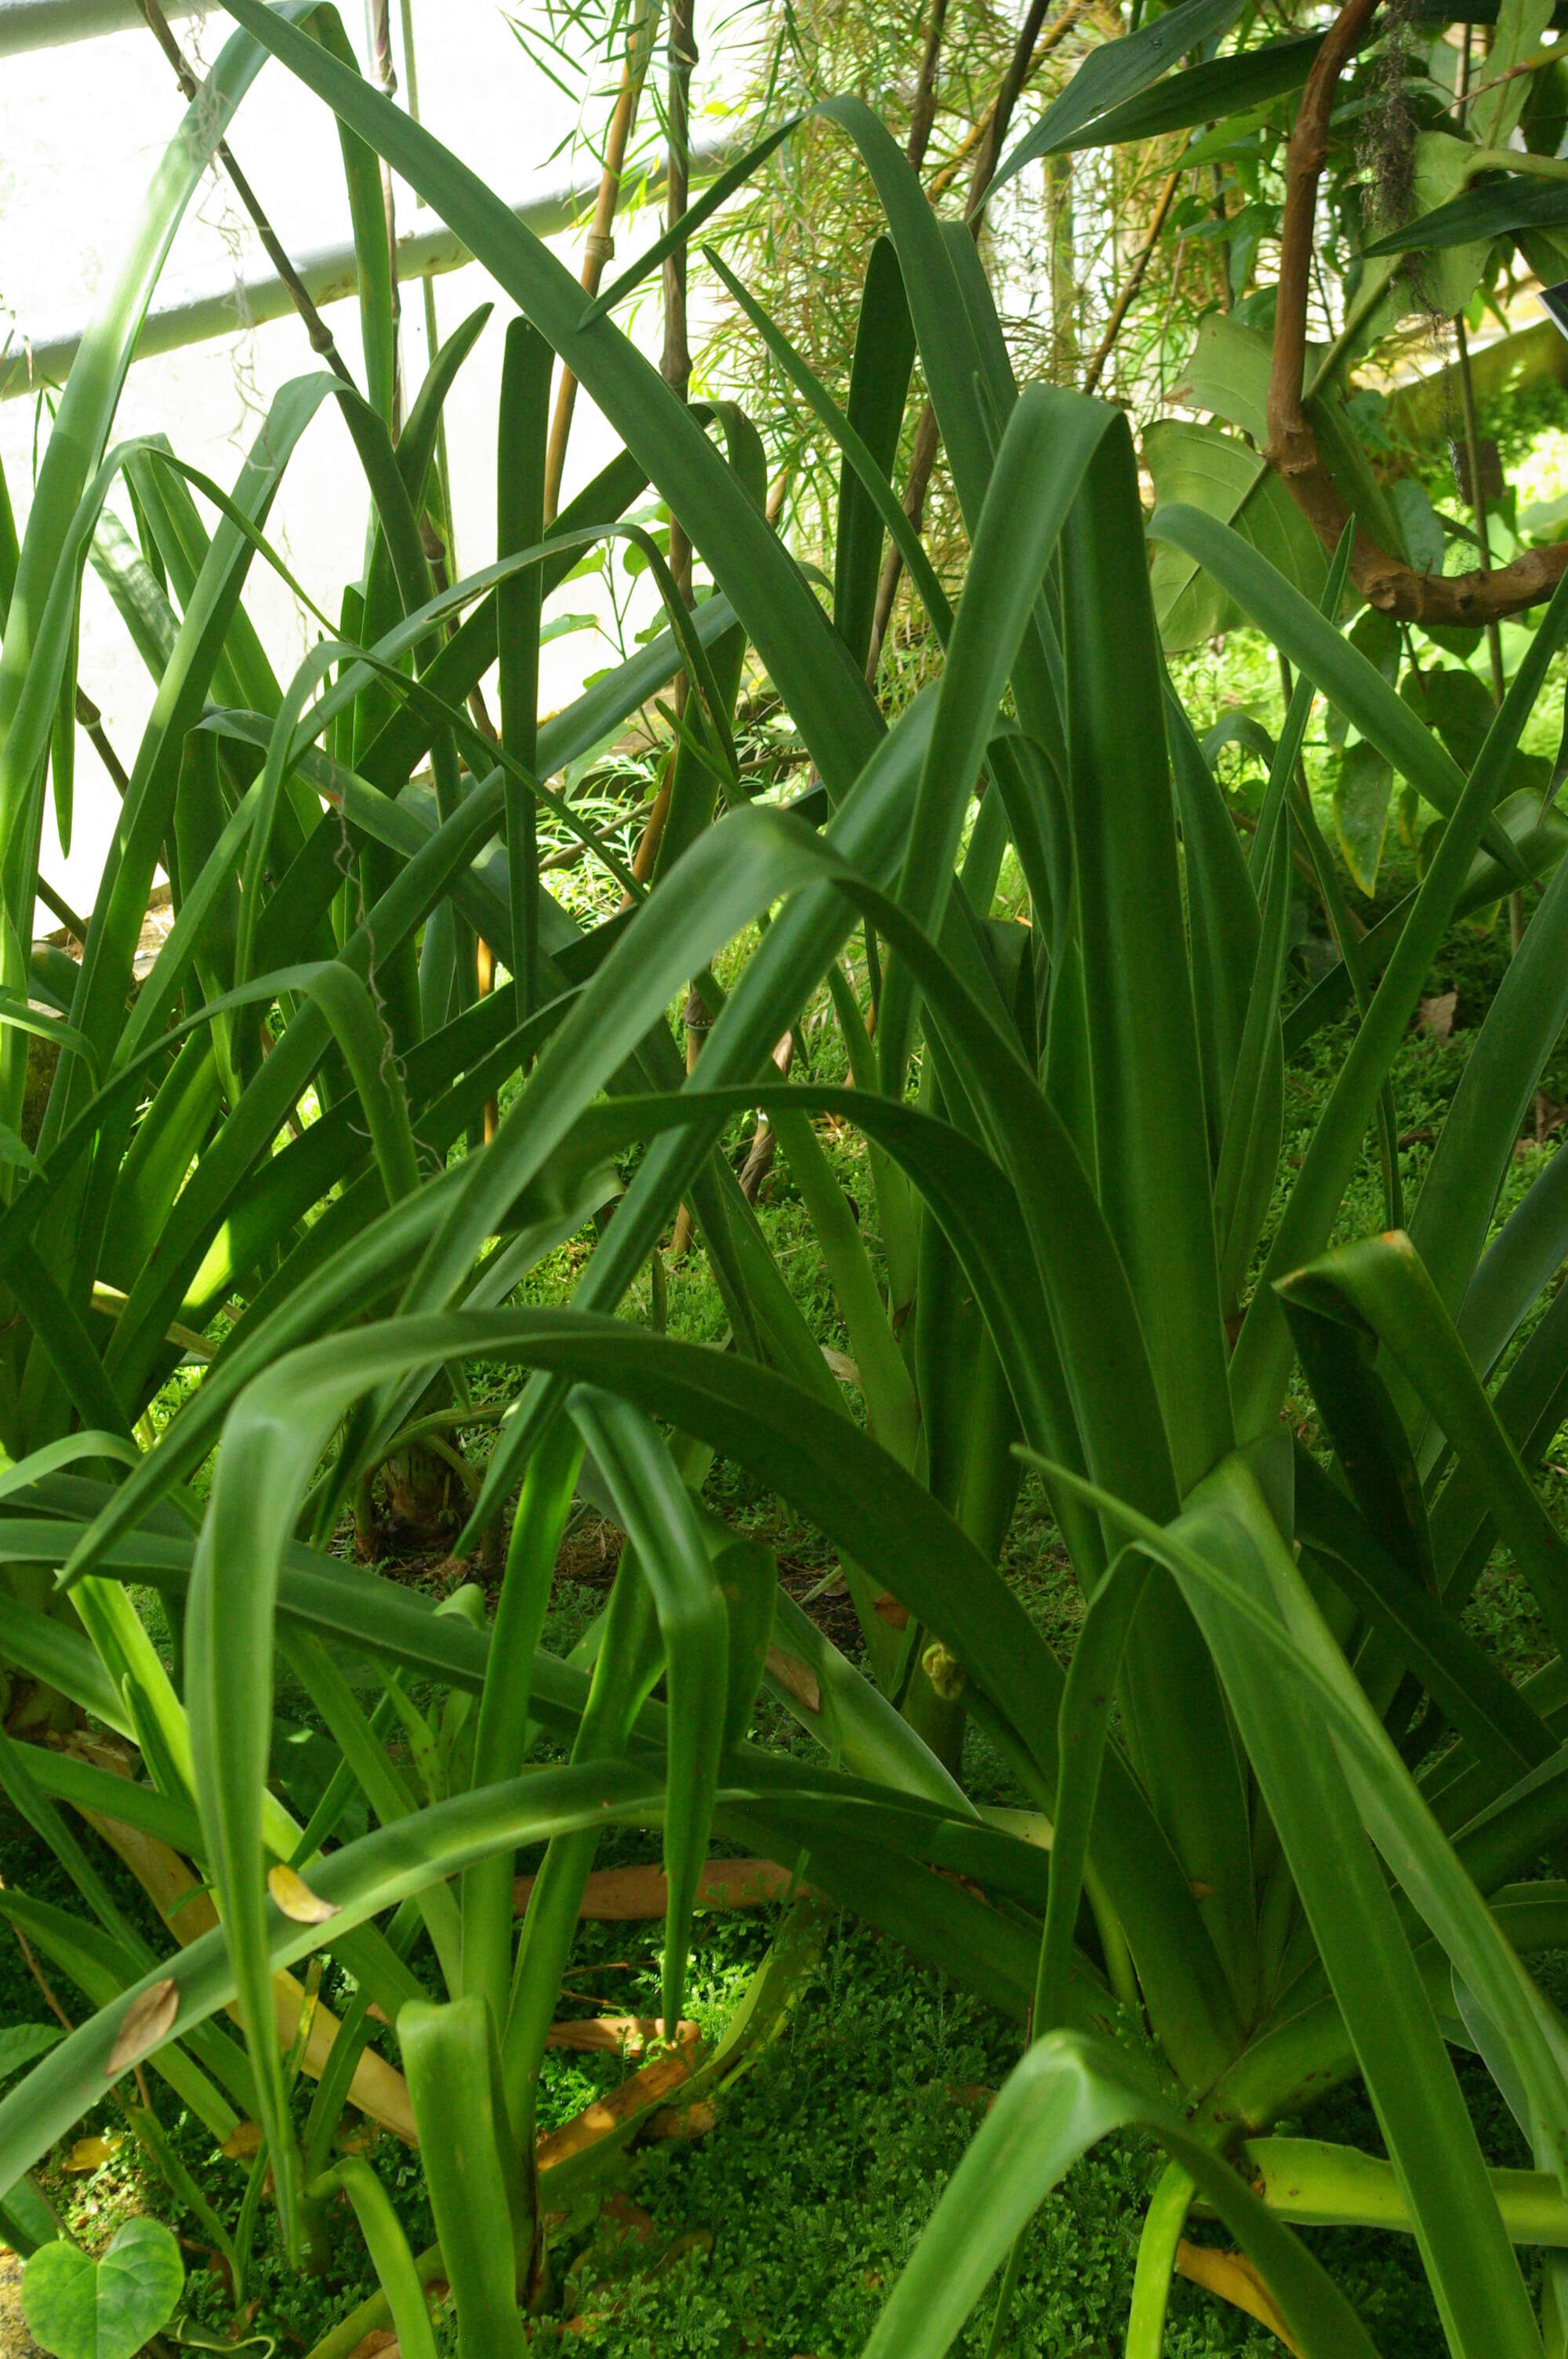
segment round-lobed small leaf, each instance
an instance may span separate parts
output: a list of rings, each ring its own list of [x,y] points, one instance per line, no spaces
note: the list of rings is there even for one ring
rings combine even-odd
[[[27,2328],[38,2343],[56,2359],[131,2359],[168,2322],[184,2288],[185,2271],[177,2241],[166,2225],[140,2215],[124,2223],[98,2261],[64,2241],[45,2245],[27,2260],[22,2277],[23,2309]]]

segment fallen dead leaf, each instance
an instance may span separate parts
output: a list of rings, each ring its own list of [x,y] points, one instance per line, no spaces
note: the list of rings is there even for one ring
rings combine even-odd
[[[908,1609],[890,1592],[884,1592],[874,1600],[872,1609],[878,1619],[892,1629],[900,1630],[906,1628],[910,1618]]]
[[[631,2076],[621,2086],[540,2139],[536,2148],[536,2166],[543,2174],[590,2146],[625,2127],[671,2094],[690,2076],[692,2049],[680,2049],[665,2054]]]
[[[667,1908],[668,1886],[663,1869],[653,1865],[597,1871],[588,1879],[579,1910],[581,1919],[595,1921],[651,1921],[664,1919]],[[703,1864],[695,1901],[697,1908],[735,1908],[761,1905],[787,1898],[795,1887],[790,1871],[770,1861],[747,1859],[711,1859]],[[519,1915],[526,1908],[534,1888],[532,1877],[519,1877],[514,1885],[514,1906]]]
[[[128,1823],[92,1810],[82,1810],[83,1819],[101,1834],[140,1883],[178,1942],[184,1947],[218,1925],[217,1914],[205,1887],[188,1861],[161,1840]]]
[[[1433,1038],[1440,1045],[1446,1044],[1452,1034],[1457,1002],[1456,989],[1420,1001],[1414,1028]]]
[[[707,2135],[717,2125],[718,2116],[713,2105],[703,2100],[697,2100],[687,2107],[672,2106],[661,2108],[652,2115],[645,2128],[644,2136],[656,2140],[693,2140]]]
[[[706,2256],[711,2254],[714,2244],[713,2231],[705,2227],[698,2227],[677,2236],[662,2256],[654,2271],[654,2275],[660,2276],[672,2272],[688,2258],[699,2255]]]
[[[166,1978],[150,1986],[134,2002],[123,2019],[104,2070],[106,2079],[114,2081],[163,2042],[177,2018],[179,2004],[178,1986],[172,1978]]]
[[[284,1863],[277,1863],[268,1871],[267,1881],[269,1894],[280,1912],[293,1922],[310,1925],[326,1922],[341,1912],[338,1905],[326,1900],[313,1891],[295,1869]]]
[[[620,2190],[614,2190],[605,2197],[600,2207],[600,2222],[612,2242],[630,2238],[642,2245],[651,2242],[654,2234],[654,2225],[651,2213]]]
[[[354,2348],[348,2359],[397,2359],[399,2347],[395,2334],[387,2329],[373,2329]]]
[[[821,1709],[821,1690],[816,1677],[805,1663],[786,1654],[776,1646],[770,1646],[766,1658],[766,1672],[791,1694],[810,1712],[818,1713]]]
[[[551,2025],[546,2041],[550,2048],[577,2052],[605,2052],[633,2056],[640,2054],[650,2041],[665,2038],[664,2019],[620,2015],[563,2020]],[[697,2022],[682,2019],[676,2025],[676,2043],[689,2046],[700,2037]]]

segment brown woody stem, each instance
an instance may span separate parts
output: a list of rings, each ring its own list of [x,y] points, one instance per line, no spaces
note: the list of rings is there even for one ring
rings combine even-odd
[[[613,227],[626,152],[646,69],[648,49],[634,27],[606,141],[603,163],[591,226],[586,243],[579,283],[590,298],[598,293],[606,263],[613,256]],[[575,404],[577,378],[564,367],[558,381],[546,453],[544,516],[546,526],[556,520]]]
[[[1307,308],[1317,190],[1325,157],[1335,95],[1344,69],[1369,34],[1379,0],[1347,0],[1325,40],[1303,91],[1287,151],[1286,179],[1265,455],[1326,549],[1334,549],[1352,515],[1321,455],[1303,403]],[[1420,573],[1382,548],[1356,518],[1350,576],[1370,604],[1402,620],[1422,624],[1481,625],[1524,610],[1550,596],[1568,565],[1568,542],[1525,552],[1504,568],[1450,576]]]
[[[226,140],[218,141],[216,156],[254,225],[262,245],[308,332],[311,345],[337,375],[351,385],[351,377],[340,354],[332,336],[271,225],[250,183],[237,164]],[[157,0],[138,0],[142,14],[172,67],[178,84],[189,103],[195,103],[200,87]]]

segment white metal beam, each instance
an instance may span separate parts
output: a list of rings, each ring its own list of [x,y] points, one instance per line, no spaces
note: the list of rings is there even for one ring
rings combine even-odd
[[[269,271],[155,305],[148,312],[134,358],[149,358],[279,319],[291,311],[290,297],[282,281]],[[62,385],[81,342],[86,323],[74,321],[17,325],[0,367],[0,400],[25,397],[40,386]],[[586,186],[535,190],[512,206],[514,216],[541,237],[559,234],[584,216],[597,190],[597,179]],[[472,257],[452,231],[443,225],[403,236],[398,241],[398,278],[411,280],[459,269]],[[313,301],[322,306],[357,294],[357,274],[351,241],[295,256],[296,267]],[[713,179],[737,151],[730,137],[693,149],[691,181]],[[644,180],[628,172],[622,188],[625,200],[645,188],[652,197],[662,192],[663,165]],[[18,5],[18,0],[0,0],[0,9]]]
[[[146,20],[135,0],[0,0],[0,57],[59,46],[124,29],[146,29]],[[163,9],[170,19],[189,17],[205,5],[205,0],[174,0]]]

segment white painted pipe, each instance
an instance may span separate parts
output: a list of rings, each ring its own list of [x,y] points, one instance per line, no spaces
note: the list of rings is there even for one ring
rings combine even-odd
[[[135,0],[0,0],[0,57],[59,46],[124,29],[146,29],[146,20]],[[197,14],[206,0],[175,0],[163,10],[171,20]]]
[[[281,279],[270,272],[164,302],[149,309],[134,357],[142,360],[276,320],[291,312],[291,299]],[[0,400],[24,397],[41,385],[62,385],[82,339],[84,322],[42,323],[31,333],[18,324],[0,369]],[[560,233],[583,218],[597,191],[597,179],[583,187],[559,187],[534,191],[512,206],[514,217],[542,237]],[[319,307],[357,294],[357,274],[352,243],[347,241],[295,257],[297,270],[313,301]],[[453,232],[443,225],[399,237],[398,277],[412,280],[457,269],[472,258]],[[713,179],[738,150],[732,137],[693,149],[691,181]],[[622,201],[645,187],[655,197],[662,190],[663,166],[645,179],[628,172],[622,183]],[[21,0],[0,0],[0,12],[16,7]],[[45,0],[27,0],[27,5],[41,7]]]

